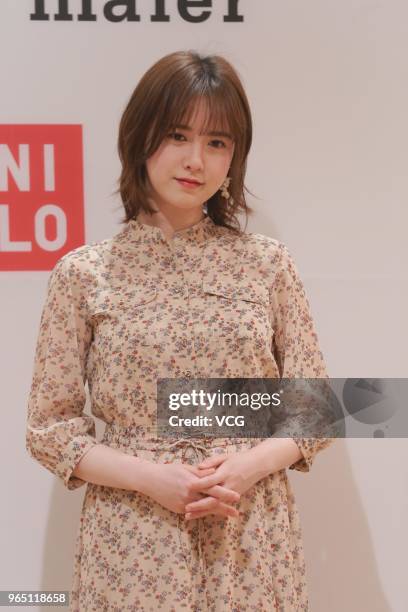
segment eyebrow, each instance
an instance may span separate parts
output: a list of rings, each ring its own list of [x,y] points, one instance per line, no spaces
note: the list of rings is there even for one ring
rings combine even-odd
[[[231,134],[227,132],[221,131],[210,131],[212,132],[207,132],[206,135],[212,136],[223,137],[233,141],[233,138]],[[189,125],[180,124],[175,126],[175,129],[182,129],[188,131],[192,131],[192,129]]]

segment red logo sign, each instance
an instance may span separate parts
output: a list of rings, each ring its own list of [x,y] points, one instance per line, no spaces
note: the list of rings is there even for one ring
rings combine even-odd
[[[82,148],[82,125],[0,125],[0,270],[7,271],[51,270],[62,255],[84,243],[83,163]]]

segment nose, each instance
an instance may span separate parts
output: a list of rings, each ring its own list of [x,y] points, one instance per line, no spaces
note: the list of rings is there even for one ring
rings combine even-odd
[[[192,142],[186,150],[186,153],[184,163],[185,168],[189,168],[195,171],[202,170],[203,168],[203,145],[199,142]]]

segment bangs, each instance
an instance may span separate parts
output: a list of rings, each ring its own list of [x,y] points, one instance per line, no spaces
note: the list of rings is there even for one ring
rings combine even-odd
[[[225,83],[214,87],[205,82],[205,86],[200,82],[186,82],[182,80],[167,84],[167,93],[157,113],[153,137],[154,147],[158,147],[160,143],[168,131],[182,125],[189,126],[197,113],[199,105],[203,104],[203,121],[200,127],[200,133],[223,132],[230,135],[235,143],[242,142],[248,129],[247,118],[244,112],[237,112],[237,107],[242,109],[241,102],[234,89]]]
[[[196,97],[186,101],[184,110],[180,108],[172,122],[172,126],[179,125],[189,125],[194,122],[199,106],[203,104],[204,117],[201,125],[198,131],[202,134],[215,131],[222,131],[230,134],[234,141],[236,137],[228,119],[229,113],[224,100],[218,96],[209,94],[202,97]]]

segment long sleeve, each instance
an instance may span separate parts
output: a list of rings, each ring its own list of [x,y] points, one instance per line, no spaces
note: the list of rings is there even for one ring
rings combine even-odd
[[[32,382],[28,403],[26,438],[26,448],[30,456],[59,478],[69,490],[77,488],[85,484],[83,480],[71,475],[76,464],[97,442],[95,436],[95,420],[90,416],[83,414],[86,399],[85,384],[86,380],[85,369],[87,356],[92,336],[92,330],[87,322],[85,305],[79,296],[74,276],[70,277],[71,264],[68,253],[58,261],[49,277],[47,295],[42,312],[35,356]]]
[[[279,243],[279,253],[275,261],[276,271],[270,292],[272,313],[274,324],[273,351],[281,378],[328,378],[322,354],[320,349],[308,299],[306,295],[304,286],[296,266],[285,244]],[[288,468],[306,472],[310,471],[315,457],[318,452],[329,446],[333,442],[333,438],[295,437],[294,440],[304,456]],[[318,419],[318,414],[302,414],[300,420],[313,422]],[[295,406],[294,415],[297,410],[305,410],[306,403],[300,408]],[[314,406],[312,401],[308,406]]]

